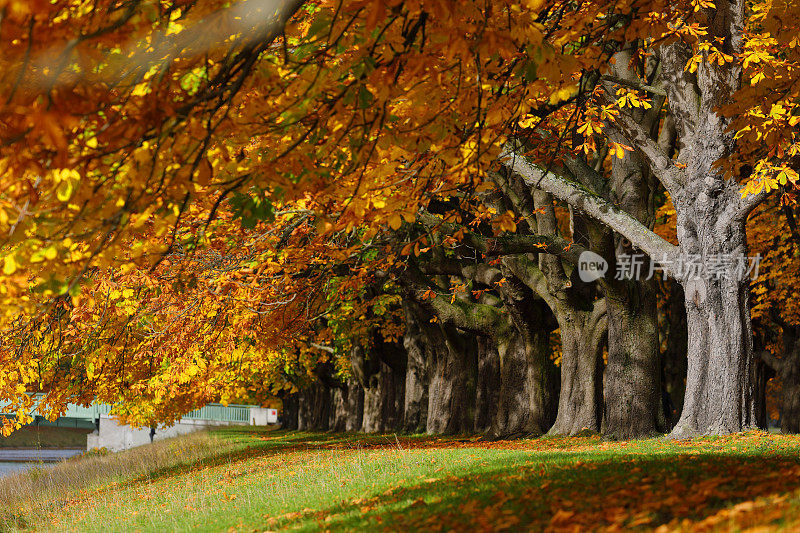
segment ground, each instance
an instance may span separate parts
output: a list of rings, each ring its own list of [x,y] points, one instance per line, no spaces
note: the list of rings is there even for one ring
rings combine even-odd
[[[268,431],[245,426],[187,436],[119,454],[93,454],[48,471],[36,469],[26,475],[7,477],[0,486],[1,530],[160,531],[370,530],[375,531],[628,530],[632,529],[668,531],[793,530],[800,528],[800,438],[760,433],[678,442],[655,439],[630,442],[606,442],[595,436],[488,442],[475,438],[375,435],[316,434]]]

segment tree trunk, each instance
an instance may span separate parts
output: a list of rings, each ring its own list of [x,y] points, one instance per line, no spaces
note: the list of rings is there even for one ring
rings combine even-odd
[[[514,435],[541,435],[548,431],[554,421],[556,402],[554,392],[556,379],[554,366],[550,358],[550,332],[553,327],[548,324],[547,316],[552,316],[545,303],[531,293],[524,295],[527,290],[519,286],[514,299],[509,289],[505,289],[506,305],[513,324],[505,338],[499,341],[500,365],[500,392],[496,416],[493,423],[492,432],[496,437],[506,437]]]
[[[329,389],[323,384],[319,382],[314,382],[305,390],[300,393],[299,398],[298,423],[298,430],[303,431],[323,431],[328,429],[329,413],[331,405]]]
[[[405,376],[398,375],[384,362],[380,361],[378,373],[371,376],[368,382],[368,386],[364,388],[364,405],[362,430],[366,433],[376,433],[394,430],[400,427],[402,420],[403,396]]]
[[[667,302],[665,309],[666,315],[663,320],[666,347],[662,357],[663,379],[665,411],[670,431],[677,422],[682,411],[687,371],[687,353],[688,347],[686,320],[686,313],[683,290],[675,280],[669,279],[664,281],[668,288],[666,296]]]
[[[779,378],[781,382],[781,397],[780,420],[782,433],[800,433],[800,326],[788,324],[782,320],[776,314],[774,318],[782,328],[782,341],[783,347],[780,360],[764,349],[761,353],[761,361],[770,367]]]
[[[478,359],[475,413],[473,423],[475,432],[482,433],[488,432],[491,428],[497,412],[499,401],[500,391],[502,384],[500,373],[500,357],[495,343],[490,337],[479,337],[477,341]]]
[[[702,257],[706,272],[685,273],[680,280],[684,288],[688,338],[688,362],[686,390],[682,414],[671,435],[676,438],[707,434],[725,434],[738,432],[756,426],[755,397],[756,392],[749,296],[749,278],[745,272],[728,272],[726,276],[714,277],[709,272],[710,256],[731,257],[737,260],[746,260],[746,242],[744,223],[712,215],[725,212],[725,204],[718,205],[707,195],[702,195],[697,201],[704,212],[686,214],[687,209],[678,210],[678,234],[682,247],[688,254]]]
[[[492,427],[492,434],[497,437],[508,437],[522,435],[540,435],[546,433],[553,421],[552,399],[549,394],[552,390],[551,381],[554,377],[548,366],[552,364],[549,359],[549,333],[542,330],[536,334],[532,343],[526,343],[523,336],[512,332],[500,348],[500,380],[501,384],[496,415]]]
[[[423,368],[415,364],[409,364],[406,376],[404,402],[403,410],[404,414],[402,427],[405,432],[412,433],[420,433],[425,431],[427,416],[428,394],[428,390],[426,382],[426,376]]]
[[[404,302],[404,309],[406,316],[406,330],[403,343],[407,354],[407,366],[405,380],[405,389],[402,427],[405,432],[412,433],[422,433],[426,430],[428,399],[428,374],[427,370],[428,362],[428,355],[422,333],[410,305]]]
[[[557,415],[555,423],[549,431],[548,435],[574,435],[583,431],[597,432],[600,428],[602,405],[602,352],[606,337],[606,319],[604,314],[600,315],[598,311],[592,312],[572,310],[556,314],[560,328],[562,346],[561,369],[561,383]]]
[[[608,361],[604,375],[604,406],[602,433],[610,438],[623,440],[647,437],[667,430],[661,402],[660,365],[654,279],[620,284],[627,294],[620,298],[610,290],[607,294],[608,328]]]
[[[368,382],[368,386],[364,387],[363,421],[361,426],[361,430],[366,433],[378,433],[383,431],[383,422],[382,417],[383,413],[382,404],[383,398],[385,391],[383,387],[383,380],[380,379],[380,373],[371,377]]]
[[[287,430],[298,430],[298,423],[299,401],[298,394],[287,394],[282,400],[282,407],[283,407],[281,428]]]
[[[330,412],[329,429],[336,432],[342,432],[346,430],[348,414],[347,404],[347,400],[350,390],[345,387],[336,387],[331,390],[331,402],[332,406]]]
[[[790,357],[784,359],[784,368],[781,374],[782,388],[781,423],[781,433],[800,433],[800,354],[795,350]]]
[[[396,431],[402,429],[404,419],[405,387],[406,372],[399,373],[389,368],[386,377],[386,386],[388,390],[388,395],[384,404],[384,431]]]
[[[430,434],[455,434],[469,431],[471,427],[468,418],[469,414],[467,396],[467,379],[466,348],[464,340],[451,327],[431,328],[426,327],[428,340],[432,348],[434,359],[432,363],[428,394],[429,398],[426,432]]]
[[[604,377],[604,408],[602,426],[603,435],[615,439],[627,439],[647,437],[667,430],[661,399],[661,374],[656,301],[656,279],[644,279],[649,271],[649,264],[643,264],[643,275],[635,279],[616,279],[616,275],[609,275],[604,286],[608,315],[608,359]],[[618,157],[611,157],[611,201],[648,228],[653,227],[655,217],[654,192],[656,185],[646,160],[635,150]],[[665,97],[654,96],[651,110],[640,109],[632,112],[634,119],[653,141],[658,138],[658,126]],[[611,261],[613,274],[617,268],[614,259],[623,255],[642,254],[623,238],[615,238],[610,236],[596,239]],[[627,45],[624,50],[617,52],[611,69],[616,78],[635,82],[639,78],[632,66],[633,47]],[[614,142],[625,143],[624,136],[613,130],[608,137]]]
[[[345,430],[349,432],[356,432],[362,430],[362,425],[364,413],[364,402],[365,396],[363,387],[356,380],[352,379],[348,382],[348,389],[346,409],[347,411]]]
[[[684,289],[688,337],[688,362],[686,390],[682,414],[671,435],[677,438],[708,434],[729,434],[757,426],[756,397],[757,376],[755,370],[749,296],[749,274],[736,271],[733,265],[724,265],[724,276],[713,275],[720,259],[746,263],[747,253],[745,223],[747,214],[759,200],[759,194],[742,200],[737,179],[728,179],[714,165],[736,151],[736,142],[729,128],[730,120],[719,112],[719,107],[741,87],[741,62],[735,61],[721,66],[708,61],[701,62],[696,73],[689,73],[684,67],[694,51],[687,44],[677,41],[660,48],[671,114],[676,120],[677,137],[680,148],[678,159],[686,166],[679,173],[665,174],[677,215],[677,233],[683,265],[673,265],[676,277]],[[743,0],[735,0],[718,6],[709,25],[709,38],[718,37],[729,53],[735,55],[742,51],[742,28],[746,8]],[[702,269],[698,273],[684,268],[687,263],[700,263]]]
[[[389,393],[386,376],[387,371],[385,365],[381,363],[379,372],[370,377],[367,384],[364,389],[364,407],[362,431],[366,433],[377,433],[385,431],[385,406]]]

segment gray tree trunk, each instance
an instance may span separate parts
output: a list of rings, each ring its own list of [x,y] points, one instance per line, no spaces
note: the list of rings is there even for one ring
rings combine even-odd
[[[426,431],[428,400],[428,354],[422,332],[411,307],[408,303],[404,301],[404,310],[406,318],[406,329],[403,342],[407,355],[407,367],[405,379],[405,388],[402,429],[410,433],[420,433]]]
[[[493,436],[506,437],[517,435],[540,435],[546,433],[554,422],[556,411],[557,376],[550,355],[550,329],[546,315],[552,316],[542,300],[534,297],[528,290],[520,286],[516,291],[508,288],[516,284],[510,280],[503,291],[512,326],[504,338],[498,340],[500,359],[500,391],[496,415],[492,427]]]
[[[365,396],[363,387],[356,381],[352,379],[348,383],[348,393],[346,399],[346,409],[347,413],[345,430],[349,432],[356,432],[362,430],[362,425],[364,413],[364,402]]]
[[[281,428],[287,430],[298,430],[298,421],[299,403],[298,394],[288,394],[282,398],[282,407],[283,407]]]
[[[608,361],[604,375],[604,407],[602,433],[611,438],[625,440],[650,436],[667,430],[661,402],[660,361],[658,346],[658,332],[653,283],[638,283],[631,282],[628,289],[639,298],[635,303],[625,299],[617,299],[607,293],[608,319]]]
[[[556,419],[548,434],[573,435],[586,430],[596,432],[600,430],[602,411],[602,380],[603,368],[602,351],[607,339],[607,317],[605,301],[594,301],[594,293],[591,287],[581,282],[574,270],[568,279],[561,259],[551,255],[542,255],[540,259],[541,270],[546,280],[548,303],[559,325],[562,349],[559,399]],[[539,232],[549,235],[558,235],[558,229],[551,196],[541,191],[534,191],[534,201],[538,211],[536,217]],[[573,217],[572,222],[584,227],[584,221]]]
[[[800,355],[797,346],[784,361],[783,371],[780,373],[782,385],[781,424],[781,431],[784,433],[800,433]]]
[[[336,432],[341,432],[346,431],[348,413],[347,404],[347,399],[349,392],[348,388],[344,387],[335,387],[331,389],[331,402],[332,406],[330,412],[329,429]]]
[[[360,429],[366,433],[378,433],[384,431],[383,410],[383,404],[384,398],[387,393],[385,389],[385,381],[381,378],[380,373],[371,377],[364,388],[363,421]]]
[[[307,388],[299,393],[298,426],[298,430],[303,431],[323,431],[328,429],[329,415],[331,406],[329,389],[322,382],[315,381]]]
[[[738,432],[756,425],[756,383],[749,299],[749,278],[742,273],[718,278],[711,277],[707,274],[685,276],[680,280],[683,285],[687,319],[688,359],[686,390],[681,417],[672,432],[673,437],[684,437],[702,434],[724,434]],[[702,258],[707,266],[711,255],[739,258],[746,257],[746,239],[744,223],[725,216],[731,195],[739,193],[729,188],[712,197],[702,185],[693,200],[686,199],[678,203],[678,234],[683,251]]]
[[[598,317],[596,313],[573,310],[557,314],[560,327],[562,348],[560,393],[556,420],[548,434],[553,435],[573,435],[586,431],[599,432],[602,410],[602,352],[606,337],[605,319]]]
[[[402,420],[403,394],[405,376],[399,376],[385,363],[381,361],[379,371],[369,378],[368,385],[364,389],[364,402],[362,430],[366,433],[374,433],[391,431],[399,428]]]
[[[667,305],[665,310],[666,316],[662,317],[663,322],[666,348],[662,356],[662,361],[664,380],[664,388],[673,406],[666,408],[673,412],[666,413],[670,430],[676,424],[681,414],[685,392],[685,382],[687,374],[687,355],[688,347],[686,319],[686,313],[683,290],[678,283],[671,279],[667,283]]]
[[[471,431],[468,406],[467,387],[466,343],[451,327],[431,328],[426,327],[428,342],[435,356],[430,369],[431,375],[429,383],[426,432],[430,434],[453,434]]]
[[[786,433],[800,433],[800,326],[785,323],[775,312],[774,318],[782,328],[782,341],[783,347],[780,360],[764,349],[761,353],[761,361],[772,368],[781,381],[781,403],[780,414],[781,432]]]
[[[477,339],[478,347],[478,364],[476,390],[476,402],[474,420],[474,432],[483,433],[490,431],[498,409],[501,387],[500,358],[495,341],[488,337],[481,337]]]
[[[656,279],[646,279],[649,273],[649,264],[644,264],[638,279],[616,279],[614,258],[626,254],[642,254],[623,238],[618,238],[616,245],[607,249],[605,255],[611,259],[611,269],[603,286],[608,310],[608,359],[604,375],[604,410],[602,426],[603,435],[616,439],[630,439],[650,436],[667,430],[661,402],[661,374],[656,301]],[[653,227],[655,207],[653,198],[657,183],[652,176],[647,162],[637,151],[625,153],[623,158],[611,157],[611,183],[610,200],[649,229]],[[653,140],[659,137],[658,127],[664,96],[655,96],[650,110],[640,109],[632,112],[632,117]],[[611,71],[617,79],[636,83],[640,77],[632,69],[632,46],[627,46],[615,55]],[[627,140],[611,127],[610,140],[624,144]],[[613,91],[621,86],[613,85]]]

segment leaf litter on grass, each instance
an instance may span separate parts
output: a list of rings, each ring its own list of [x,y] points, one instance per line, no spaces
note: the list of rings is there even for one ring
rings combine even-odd
[[[264,443],[230,456],[229,461],[198,462],[162,476],[104,485],[101,491],[82,491],[65,500],[61,513],[95,513],[101,498],[121,513],[139,503],[142,522],[157,530],[158,520],[169,520],[170,513],[191,514],[201,520],[213,512],[230,527],[244,531],[290,529],[306,530],[397,530],[444,531],[469,529],[480,531],[529,530],[667,531],[792,530],[798,525],[794,518],[800,508],[800,438],[755,433],[679,442],[656,439],[628,442],[607,442],[595,436],[498,441],[439,437],[398,437],[390,435],[281,434],[265,438],[236,434],[246,442]],[[258,512],[258,503],[250,502],[253,489],[280,491],[288,495],[301,495],[322,478],[328,479],[324,496],[273,506],[278,512]],[[187,494],[179,506],[167,498],[175,490]],[[36,529],[70,529],[53,521]],[[153,519],[151,509],[160,509],[163,516]],[[125,498],[113,497],[117,491],[125,491]]]

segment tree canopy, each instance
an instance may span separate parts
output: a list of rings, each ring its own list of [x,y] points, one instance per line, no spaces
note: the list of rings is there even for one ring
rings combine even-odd
[[[786,236],[797,234],[793,220],[777,213],[793,209],[800,145],[799,6],[792,2],[638,1],[380,1],[59,0],[44,2],[0,0],[0,252],[2,256],[0,397],[20,412],[3,430],[25,422],[33,391],[43,391],[54,416],[70,401],[106,400],[136,424],[167,422],[210,400],[229,401],[290,397],[311,385],[356,382],[370,391],[391,372],[410,373],[416,353],[426,371],[428,431],[464,431],[479,425],[433,409],[480,387],[482,361],[499,377],[485,387],[502,414],[491,415],[496,432],[578,432],[587,427],[622,438],[672,429],[675,435],[733,432],[761,423],[761,362],[778,350],[774,337],[753,346],[748,277],[732,269],[723,277],[699,280],[674,266],[689,255],[708,267],[722,255],[735,262],[748,255],[745,223],[771,190],[782,197],[750,219],[759,252],[785,266]],[[623,254],[641,251],[671,279],[686,331],[679,352],[689,359],[681,419],[666,422],[661,404],[664,346],[655,280],[578,280],[578,257],[591,250],[615,268]],[[764,289],[794,291],[767,283],[757,288],[756,320],[774,307]],[[387,378],[398,389],[410,399],[409,377]],[[780,308],[770,324],[797,322]],[[551,350],[551,333],[557,328],[561,345]],[[674,210],[672,218],[657,218],[658,208]]]

